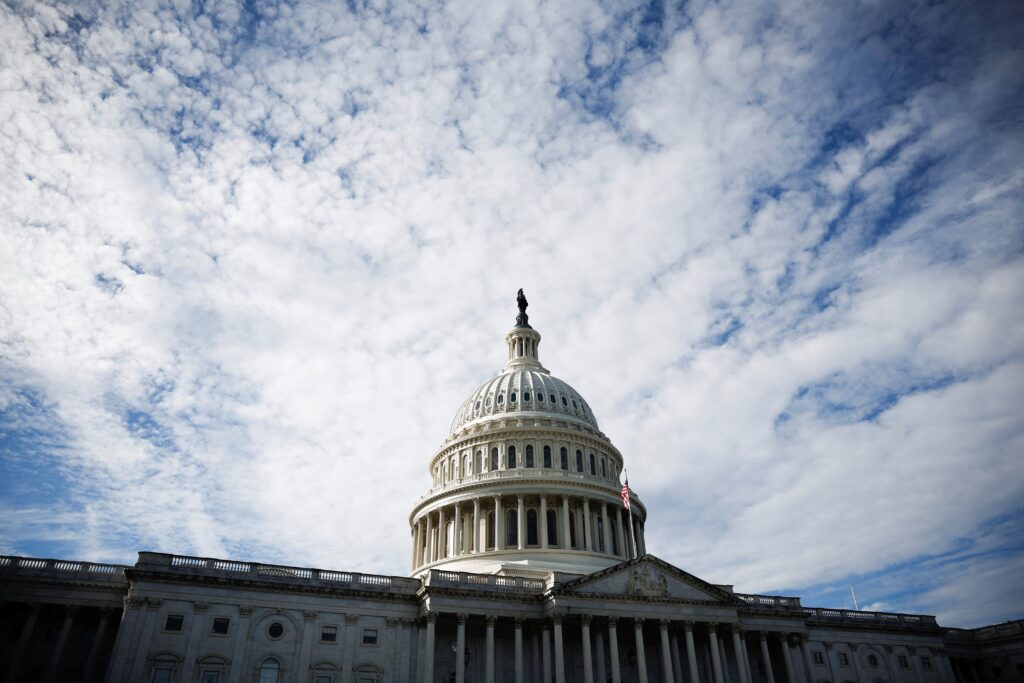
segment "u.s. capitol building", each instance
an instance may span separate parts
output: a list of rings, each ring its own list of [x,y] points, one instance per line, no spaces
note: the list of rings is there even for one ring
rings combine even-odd
[[[429,461],[430,489],[411,509],[410,578],[143,552],[134,566],[0,556],[0,655],[4,681],[108,681],[112,683],[380,683],[384,682],[587,683],[969,683],[1024,680],[1024,621],[969,630],[942,628],[932,616],[807,607],[797,597],[744,594],[703,580],[648,554],[645,542],[646,509],[636,494],[622,492],[623,456],[602,432],[585,398],[540,364],[540,334],[529,325],[525,300],[520,293],[520,315],[505,339],[509,359],[499,374],[478,387],[458,409],[448,437]]]

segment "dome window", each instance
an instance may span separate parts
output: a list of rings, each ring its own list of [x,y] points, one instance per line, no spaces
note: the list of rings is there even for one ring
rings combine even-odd
[[[543,468],[551,468],[552,464],[551,457],[551,448],[549,445],[543,446]]]
[[[562,396],[561,399],[562,405],[566,407],[569,405],[565,396]]]
[[[574,400],[573,399],[572,404],[574,410],[578,410],[577,402]]]
[[[491,398],[489,395],[485,400],[485,405],[486,407],[490,407],[491,403]]]
[[[512,392],[510,396],[510,402],[512,403],[516,403],[517,401],[517,394],[516,392]]]
[[[475,404],[475,410],[479,411],[481,407],[481,403],[478,399]]]
[[[589,453],[589,461],[590,471],[591,475],[596,476],[597,472],[596,462],[595,457],[593,453]]]
[[[499,452],[497,447],[491,449],[490,460],[490,465],[489,469],[492,471],[498,470],[499,466]]]
[[[550,401],[553,405],[557,403],[555,393],[550,393],[552,394],[549,394]]]
[[[528,468],[532,468],[535,466],[534,449],[533,445],[527,445],[525,449],[525,460],[524,467]]]
[[[529,392],[524,392],[523,396],[523,400],[526,402],[530,402],[531,400],[531,393]]]
[[[560,447],[560,468],[563,470],[568,470],[568,462],[567,449],[564,447]]]
[[[575,454],[576,458],[576,471],[581,473],[584,471],[583,456],[581,450],[577,449]]]
[[[507,463],[506,465],[507,469],[512,469],[516,468],[516,450],[515,446],[509,446],[507,456]]]
[[[543,393],[539,392],[537,394],[537,401],[540,402],[544,402],[544,397]]]
[[[499,405],[503,404],[504,400],[504,396],[499,394],[497,397],[496,402]]]

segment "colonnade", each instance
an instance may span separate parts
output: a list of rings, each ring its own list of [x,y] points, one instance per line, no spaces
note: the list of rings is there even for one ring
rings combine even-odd
[[[46,683],[55,683],[63,678],[63,668],[66,663],[68,643],[73,627],[82,629],[83,613],[87,612],[85,619],[88,623],[84,628],[95,629],[84,665],[79,660],[78,665],[82,666],[83,680],[90,680],[100,672],[105,646],[111,641],[107,637],[107,632],[112,626],[116,630],[115,610],[111,608],[85,609],[73,604],[59,605],[44,605],[40,603],[31,603],[26,606],[25,618],[17,641],[4,669],[3,683],[11,683],[18,679],[26,663],[25,658],[29,645],[41,637],[40,615],[45,607],[49,609],[50,624],[54,618],[61,623],[54,643],[47,653],[47,664],[42,680]],[[59,614],[53,615],[52,610],[58,610]]]
[[[649,678],[647,650],[650,646],[658,652],[651,660],[658,669],[658,680],[668,683],[725,683],[734,679],[742,683],[754,683],[763,679],[770,683],[785,683],[798,683],[797,666],[802,667],[803,680],[814,681],[813,666],[805,635],[792,636],[785,633],[747,632],[737,625],[661,619],[602,617],[584,614],[572,619],[573,626],[579,628],[584,683],[623,682],[623,664],[629,666],[629,678],[648,683]],[[565,636],[566,616],[555,614],[538,624],[516,617],[487,616],[484,643],[484,683],[496,683],[495,628],[501,618],[513,621],[513,662],[515,683],[540,680],[544,683],[566,683],[568,662]],[[432,683],[434,679],[437,613],[428,613],[426,617],[425,651],[420,670],[422,683]],[[459,613],[456,617],[455,652],[455,682],[465,683],[466,627],[471,615]],[[537,656],[535,644],[533,660],[528,664],[524,649],[525,630],[532,630],[534,645],[539,631],[541,656]],[[754,675],[747,646],[760,650],[764,671]],[[771,650],[780,651],[785,671],[773,672]],[[657,638],[649,642],[646,625],[652,622],[657,625]]]
[[[412,563],[414,569],[443,559],[477,554],[486,552],[532,548],[547,549],[572,549],[599,552],[624,558],[631,557],[630,517],[618,501],[578,495],[556,494],[514,494],[481,496],[455,502],[427,511],[414,521],[412,532],[414,537]],[[633,517],[633,536],[636,540],[638,554],[645,554],[644,527],[639,518]]]

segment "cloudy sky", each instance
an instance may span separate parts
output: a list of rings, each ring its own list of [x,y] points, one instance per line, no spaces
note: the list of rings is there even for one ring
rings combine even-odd
[[[140,549],[398,574],[409,571],[408,511],[429,484],[427,465],[462,399],[503,365],[516,288],[525,287],[545,366],[580,390],[627,461],[633,485],[649,507],[649,551],[697,575],[745,591],[802,595],[806,605],[852,607],[851,585],[864,608],[936,614],[947,625],[970,626],[1024,616],[1024,5],[1012,2],[691,2],[676,6],[606,2],[360,2],[311,4],[9,2],[0,7],[0,553],[129,562]]]

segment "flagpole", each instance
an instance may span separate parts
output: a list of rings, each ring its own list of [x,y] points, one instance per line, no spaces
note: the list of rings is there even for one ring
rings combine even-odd
[[[634,560],[637,556],[637,549],[634,528],[631,503],[627,502],[626,506],[629,517],[629,525],[630,537],[632,548],[632,557]],[[628,470],[624,469],[626,494],[627,494],[627,501],[630,491],[628,481]]]

